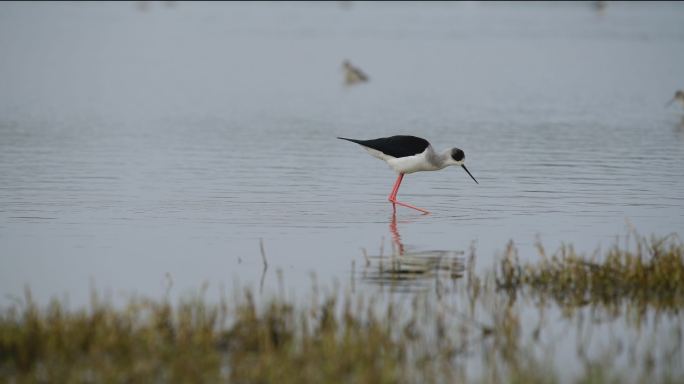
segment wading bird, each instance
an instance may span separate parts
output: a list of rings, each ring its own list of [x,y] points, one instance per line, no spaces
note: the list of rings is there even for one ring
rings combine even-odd
[[[349,85],[355,84],[363,82],[367,82],[369,80],[367,75],[362,71],[358,68],[352,65],[348,60],[343,60],[343,67],[345,74],[345,83]]]
[[[373,156],[387,162],[389,166],[398,173],[398,177],[388,198],[391,203],[414,209],[428,214],[428,211],[397,200],[397,194],[404,175],[421,171],[434,171],[442,169],[448,166],[456,165],[461,166],[476,183],[477,181],[468,170],[464,164],[465,156],[464,152],[458,148],[450,148],[438,154],[426,139],[413,136],[398,135],[389,137],[367,140],[360,140],[338,137],[339,139],[346,140],[361,145]]]
[[[677,90],[673,98],[666,104],[666,107],[670,106],[673,102],[678,101],[684,106],[684,91],[680,90]]]

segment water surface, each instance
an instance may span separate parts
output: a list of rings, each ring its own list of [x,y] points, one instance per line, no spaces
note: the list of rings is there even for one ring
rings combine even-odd
[[[602,15],[586,4],[354,4],[348,8],[331,4],[152,4],[144,11],[132,4],[9,4],[0,7],[0,294],[15,295],[28,284],[37,298],[68,297],[74,303],[86,302],[90,285],[116,293],[161,294],[170,275],[179,294],[207,282],[213,286],[258,285],[263,271],[258,239],[263,239],[269,266],[265,288],[276,288],[275,272],[282,268],[288,290],[306,291],[313,271],[321,282],[347,281],[352,263],[388,250],[398,235],[407,252],[464,252],[474,243],[480,265],[490,265],[509,239],[517,241],[523,257],[534,258],[533,243],[538,236],[551,249],[566,241],[587,252],[609,244],[631,224],[644,234],[681,233],[684,228],[684,132],[681,107],[663,108],[676,89],[684,87],[684,8],[681,3],[611,4]],[[429,217],[398,207],[396,224],[386,198],[396,177],[389,168],[357,146],[334,137],[373,138],[395,134],[413,134],[427,138],[439,149],[456,146],[465,150],[468,167],[481,184],[477,185],[458,168],[406,176],[398,197],[433,212]],[[362,67],[372,79],[368,84],[345,88],[340,64],[345,58]]]

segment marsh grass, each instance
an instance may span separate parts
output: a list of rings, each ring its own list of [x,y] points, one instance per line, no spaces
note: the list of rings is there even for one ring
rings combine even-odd
[[[620,245],[619,240],[604,253],[596,252],[590,256],[578,254],[571,245],[562,245],[558,251],[549,256],[540,242],[536,244],[541,261],[530,263],[521,263],[514,245],[510,242],[496,272],[498,289],[516,291],[524,289],[533,294],[551,297],[565,307],[580,307],[589,304],[616,307],[626,304],[643,311],[646,307],[676,311],[684,307],[684,247],[678,237],[673,235],[662,238],[646,238],[633,233],[625,239],[625,245]]]
[[[93,292],[90,307],[71,311],[57,300],[45,307],[37,306],[28,289],[22,300],[3,310],[0,315],[0,377],[7,382],[298,382],[400,383],[405,382],[491,382],[536,383],[574,382],[585,383],[626,382],[682,382],[681,353],[681,322],[677,311],[682,308],[683,246],[676,237],[660,239],[639,239],[631,249],[617,246],[587,259],[578,255],[569,246],[548,257],[540,246],[541,261],[522,264],[512,243],[494,270],[479,276],[474,270],[474,251],[450,282],[453,289],[398,296],[378,297],[334,290],[324,293],[313,287],[308,305],[281,296],[256,298],[251,290],[245,290],[233,299],[210,304],[201,293],[172,304],[169,299],[132,298],[123,306],[114,306]],[[624,372],[613,364],[621,348],[594,359],[579,342],[577,359],[582,368],[569,377],[561,373],[550,352],[538,346],[545,338],[544,304],[540,304],[538,326],[530,335],[521,316],[522,296],[550,298],[564,307],[613,306],[636,301],[644,308],[664,307],[680,335],[667,350],[656,343],[635,351],[638,373]],[[395,264],[384,264],[383,271],[399,265]]]
[[[28,292],[22,305],[5,311],[0,320],[0,376],[23,381],[76,382],[195,382],[199,381],[274,382],[399,382],[407,374],[407,345],[421,342],[419,337],[397,337],[401,331],[392,305],[379,317],[372,302],[345,303],[340,312],[336,295],[331,294],[315,307],[297,309],[291,302],[274,299],[258,309],[250,290],[235,304],[209,304],[200,298],[182,300],[175,306],[164,300],[133,299],[122,309],[100,302],[95,294],[89,310],[66,311],[59,302],[54,302],[44,309],[39,309]],[[422,362],[421,373],[427,375],[429,371]]]

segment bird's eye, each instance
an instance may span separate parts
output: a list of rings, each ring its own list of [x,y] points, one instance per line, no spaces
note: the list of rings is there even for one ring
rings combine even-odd
[[[462,161],[465,157],[464,153],[462,150],[458,149],[454,149],[452,152],[452,159],[455,161]]]

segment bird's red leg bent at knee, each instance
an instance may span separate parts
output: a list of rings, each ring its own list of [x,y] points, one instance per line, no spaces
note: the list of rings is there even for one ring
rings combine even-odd
[[[416,207],[407,203],[396,201],[394,201],[393,204],[396,204],[422,212],[425,214],[429,214],[430,212],[424,209]]]
[[[417,210],[426,214],[431,212],[424,209],[416,207],[407,203],[397,201],[396,198],[400,186],[404,176],[404,174],[400,173],[395,183],[391,193],[388,198],[389,201],[393,203],[393,207],[394,209],[396,204],[409,208]]]
[[[399,187],[402,181],[404,174],[400,173],[394,185],[390,195],[389,194],[388,200],[394,203],[396,200],[396,196],[398,192]]]

